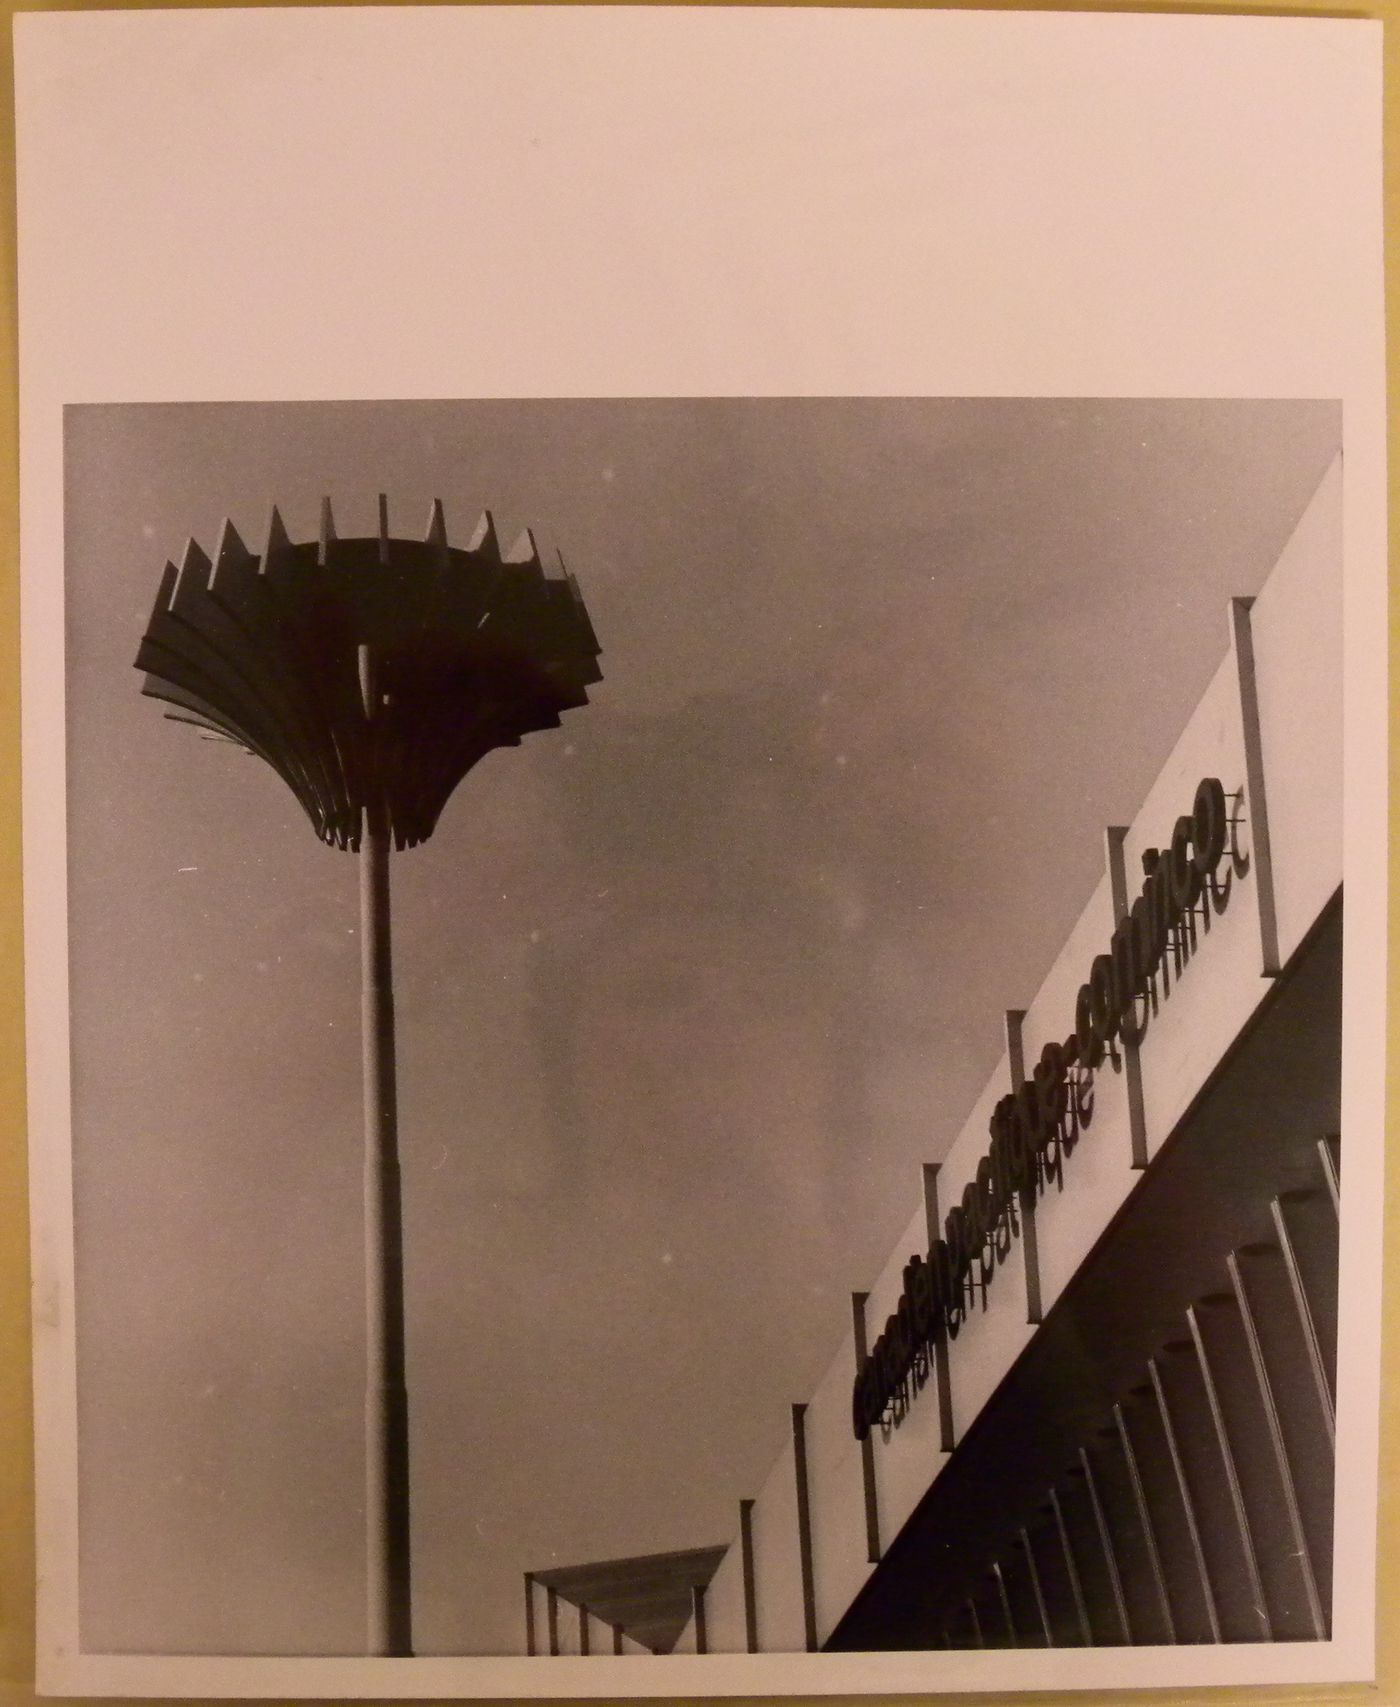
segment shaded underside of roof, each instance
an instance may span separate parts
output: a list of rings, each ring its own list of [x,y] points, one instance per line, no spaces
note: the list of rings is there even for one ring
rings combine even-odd
[[[531,1573],[533,1580],[608,1625],[620,1627],[625,1634],[658,1654],[670,1652],[692,1612],[692,1590],[707,1587],[727,1549],[722,1545],[554,1568]]]

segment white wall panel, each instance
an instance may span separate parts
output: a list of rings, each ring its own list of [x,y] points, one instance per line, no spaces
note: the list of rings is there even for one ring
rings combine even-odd
[[[537,1655],[544,1655],[548,1653],[547,1597],[545,1589],[537,1582],[532,1579],[529,1585],[529,1598],[533,1622],[534,1650]],[[522,1630],[522,1650],[525,1642],[525,1631]]]
[[[1150,1020],[1140,1051],[1150,1155],[1157,1153],[1270,987],[1264,976],[1259,921],[1259,870],[1256,862],[1243,878],[1232,876],[1229,899],[1223,911],[1212,910],[1207,930],[1198,919],[1195,951]],[[1197,786],[1204,776],[1217,776],[1228,793],[1245,785],[1245,762],[1236,661],[1229,650],[1138,814],[1123,847],[1128,872],[1141,874],[1141,852],[1168,842],[1178,817],[1191,811]],[[1241,825],[1241,842],[1251,844],[1249,822]],[[1228,634],[1222,614],[1222,646]]]
[[[1094,1102],[1093,1117],[1072,1154],[1065,1158],[1058,1187],[1052,1183],[1038,1201],[1037,1218],[1042,1316],[1050,1311],[1109,1221],[1143,1174],[1132,1167],[1131,1134],[1126,1063],[1116,1072],[1106,1057],[1093,1080]],[[1109,935],[1105,935],[1098,953],[1107,949]]]
[[[935,1378],[931,1370],[923,1389],[914,1395],[904,1419],[884,1438],[879,1428],[871,1431],[882,1551],[899,1531],[935,1475],[943,1457],[939,1449],[938,1404]],[[918,1205],[872,1290],[867,1305],[868,1343],[872,1349],[903,1294],[903,1270],[913,1254],[926,1254],[929,1245],[921,1177],[911,1169],[911,1196]],[[855,1440],[850,1415],[851,1390],[847,1382],[845,1437],[852,1451],[852,1472],[863,1488],[860,1446]],[[859,1557],[866,1558],[863,1507]]]
[[[800,1652],[805,1650],[805,1626],[799,1548],[793,1448],[790,1441],[784,1448],[754,1505],[752,1516],[758,1643],[759,1651]]]
[[[1251,615],[1281,958],[1286,962],[1341,881],[1342,871],[1342,464],[1340,455],[1330,468],[1254,606]]]
[[[984,1304],[980,1292],[968,1316],[948,1347],[955,1441],[960,1440],[1030,1336],[1023,1251],[1017,1245],[989,1283]],[[990,1144],[989,1122],[996,1104],[1010,1088],[1009,1059],[1003,1054],[939,1175],[940,1212],[945,1217],[974,1175]],[[936,1403],[932,1390],[925,1389],[924,1403]]]
[[[1252,620],[1282,954],[1293,951],[1340,882],[1340,459],[1329,472],[1253,609]],[[1163,987],[1139,1050],[1146,1146],[1149,1164],[1264,997],[1256,865],[1233,879],[1228,904],[1201,929],[1189,964]],[[855,1340],[848,1327],[805,1415],[818,1641],[829,1635],[869,1577],[862,1454],[850,1423]],[[1041,1311],[1047,1313],[1144,1173],[1134,1168],[1127,1072],[1106,1060],[1094,1076],[1094,1115],[1065,1164],[1062,1190],[1052,1186],[1036,1205]],[[1245,786],[1245,756],[1236,659],[1222,611],[1220,666],[1122,841],[1128,906],[1141,890],[1143,849],[1168,845],[1178,817],[1191,811],[1199,780],[1218,776],[1227,793]],[[948,1348],[955,1439],[962,1438],[1030,1339],[1023,1243],[1017,1240]],[[762,1651],[801,1651],[805,1640],[793,1449],[789,1442],[753,1506],[758,1645]],[[1076,998],[1096,955],[1109,952],[1115,917],[1107,869],[1024,1015],[1021,1037],[1025,1069],[1032,1070],[1044,1044],[1073,1034]],[[939,1448],[937,1385],[932,1375],[888,1440],[873,1435],[880,1545],[885,1551],[947,1460]],[[991,1111],[1012,1085],[1005,1053],[946,1156],[937,1180],[941,1217],[957,1203],[989,1147]],[[928,1245],[921,1181],[911,1169],[911,1216],[865,1304],[867,1345],[872,1349],[902,1293],[904,1265]],[[711,1651],[742,1651],[745,1639],[741,1550],[736,1537],[709,1592],[707,1622]],[[1251,848],[1247,801],[1240,840]],[[1103,839],[1106,826],[1092,825],[1084,833]]]
[[[1073,1152],[1064,1158],[1059,1186],[1051,1184],[1037,1204],[1037,1235],[1042,1315],[1048,1313],[1098,1234],[1139,1177],[1133,1168],[1126,1067],[1116,1073],[1107,1059],[1094,1079],[1092,1115]],[[1055,963],[1027,1009],[1021,1029],[1025,1071],[1030,1074],[1046,1042],[1064,1043],[1074,1034],[1077,997],[1095,957],[1108,951],[1114,924],[1111,885],[1105,869]],[[1084,825],[1084,833],[1103,840],[1106,826]]]
[[[560,1654],[576,1655],[580,1653],[579,1632],[579,1611],[574,1603],[560,1596],[558,1602],[558,1650]]]
[[[804,1420],[808,1470],[809,1502],[812,1522],[814,1594],[818,1642],[828,1636],[869,1575],[862,1453],[852,1427],[851,1404],[854,1375],[854,1334],[847,1334],[810,1402]],[[868,1333],[868,1345],[874,1344],[874,1333]],[[867,1315],[873,1327],[873,1317],[867,1306]]]
[[[708,1650],[715,1653],[742,1653],[746,1651],[746,1633],[741,1540],[736,1534],[709,1584],[705,1601]]]

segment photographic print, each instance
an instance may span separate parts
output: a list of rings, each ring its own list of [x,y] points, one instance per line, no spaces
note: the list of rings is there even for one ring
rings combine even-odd
[[[1366,48],[1349,25],[1191,20],[479,7],[105,15],[31,20],[20,53],[26,367],[24,691],[41,1689],[66,1694],[357,1698],[802,1694],[1312,1682],[1367,1676],[1371,1663],[1384,998],[1383,444],[1367,244]],[[1165,181],[1161,143],[1184,104],[1198,113]],[[178,174],[158,169],[170,125],[191,138]],[[489,68],[477,102],[454,98],[465,66]],[[308,107],[283,97],[315,65]]]
[[[1330,1612],[1340,1098],[1340,409],[1324,402],[700,400],[74,408],[67,423],[68,771],[82,1636],[95,1651],[399,1654],[722,1651],[1325,1639]]]

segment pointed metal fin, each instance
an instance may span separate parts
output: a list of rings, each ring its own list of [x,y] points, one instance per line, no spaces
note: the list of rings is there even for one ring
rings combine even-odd
[[[222,525],[217,546],[216,559],[218,564],[239,562],[246,563],[251,561],[251,555],[231,519],[226,517]]]
[[[467,547],[470,552],[482,554],[500,561],[500,548],[493,517],[490,509],[485,509],[481,514]]]
[[[266,545],[262,561],[262,572],[266,573],[279,565],[291,552],[291,543],[278,509],[274,503],[270,515]]]
[[[240,572],[250,569],[254,560],[230,519],[225,517],[220,533],[216,554],[215,565],[210,583],[211,589],[216,591],[227,581]]]
[[[169,610],[179,573],[174,561],[166,560],[155,602],[155,610]]]
[[[528,528],[524,528],[503,561],[515,565],[528,565],[538,568],[540,564],[539,554],[533,531]]]
[[[434,547],[436,554],[444,554],[447,549],[447,534],[442,500],[438,498],[433,500],[424,537],[425,543]]]
[[[191,573],[207,572],[212,566],[210,559],[194,538],[190,537],[187,542],[180,568],[182,576]]]
[[[212,565],[210,559],[194,539],[190,538],[187,543],[170,599],[170,608],[177,612],[200,594],[207,592]]]

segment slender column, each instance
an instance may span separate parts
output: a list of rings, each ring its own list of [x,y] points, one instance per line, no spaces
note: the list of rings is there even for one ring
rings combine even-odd
[[[1086,1486],[1110,1584],[1116,1614],[1124,1645],[1132,1645],[1133,1639],[1125,1597],[1113,1539],[1099,1495],[1096,1479],[1086,1448],[1080,1447],[1078,1455]]]
[[[1055,1643],[1044,1598],[1040,1575],[1032,1542],[1026,1526],[1022,1526],[1019,1531],[1019,1537],[1025,1556],[1039,1622],[1047,1647],[1054,1647]]]
[[[1050,1502],[1073,1601],[1079,1635],[1083,1646],[1094,1646],[1094,1641],[1077,1563],[1057,1490],[1052,1487],[1049,1494]]]
[[[995,1580],[1007,1638],[1011,1647],[1015,1648],[1020,1646],[1003,1572],[1000,1562],[993,1562],[992,1571]]]
[[[800,1565],[804,1616],[805,1646],[807,1651],[816,1651],[818,1646],[815,1607],[812,1532],[810,1515],[808,1471],[805,1440],[805,1403],[794,1403],[791,1408]]]
[[[360,851],[366,1316],[366,1647],[369,1655],[411,1655],[411,1610],[407,1394],[404,1367],[403,1242],[398,1152],[389,878],[390,831],[383,809],[376,805],[365,810]],[[372,720],[378,701],[373,655],[365,646],[360,649],[360,682],[367,717]]]
[[[1219,1643],[1223,1640],[1215,1592],[1205,1554],[1195,1500],[1178,1441],[1177,1430],[1156,1356],[1148,1359],[1148,1371],[1185,1519],[1191,1552],[1212,1642]]]
[[[1136,1454],[1121,1405],[1114,1403],[1113,1416],[1124,1461],[1126,1466],[1139,1527],[1148,1557],[1160,1611],[1169,1643],[1175,1644],[1177,1640],[1175,1624],[1160,1553]],[[1262,1605],[1262,1589],[1258,1597]]]
[[[1281,1198],[1274,1197],[1270,1207],[1278,1245],[1285,1265],[1299,1325],[1319,1398],[1328,1439],[1335,1450],[1335,1404],[1330,1380],[1303,1274]]]
[[[739,1501],[741,1550],[745,1616],[746,1650],[750,1653],[758,1653],[756,1590],[752,1527],[753,1499],[744,1499]]]
[[[1266,1364],[1253,1309],[1240,1266],[1238,1252],[1227,1256],[1227,1266],[1247,1343],[1276,1464],[1292,1546],[1291,1556],[1296,1560],[1307,1602],[1313,1637],[1325,1641],[1328,1635],[1328,1616],[1320,1597],[1295,1482],[1283,1433],[1277,1402]]]

